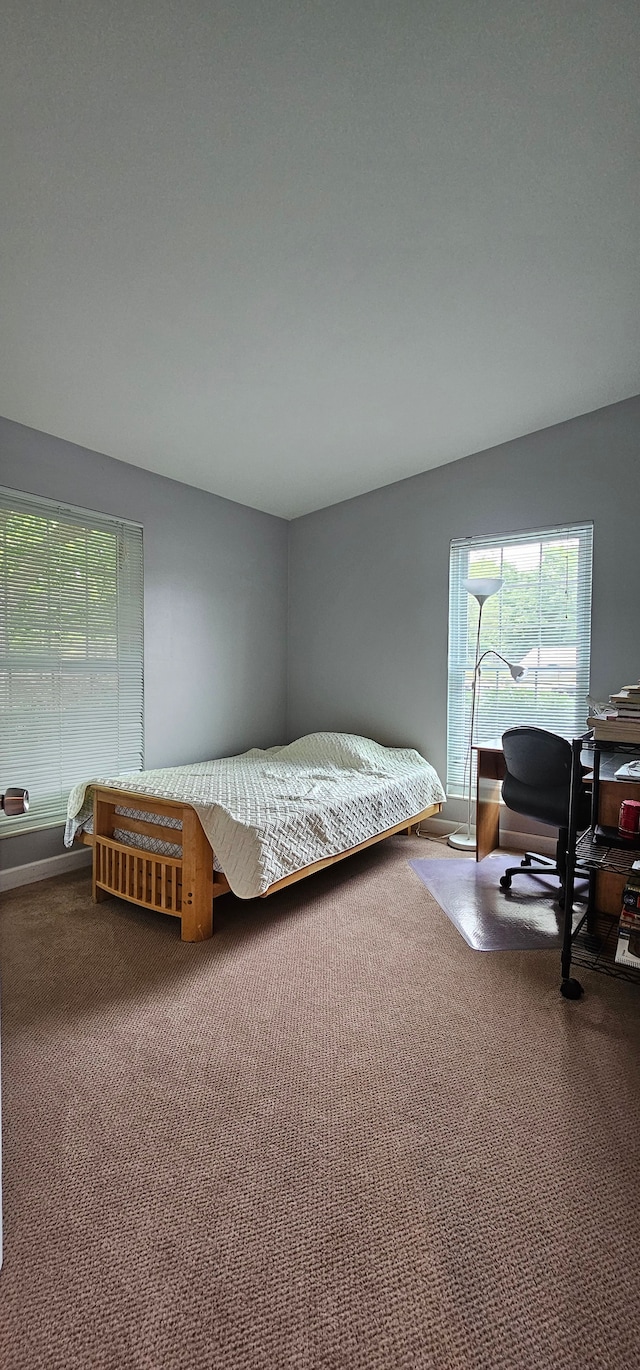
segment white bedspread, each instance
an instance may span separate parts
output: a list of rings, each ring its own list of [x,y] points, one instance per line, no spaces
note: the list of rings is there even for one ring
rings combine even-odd
[[[68,847],[91,811],[93,786],[107,786],[188,803],[195,809],[233,892],[244,899],[263,895],[275,882],[325,857],[338,854],[446,799],[443,787],[433,767],[414,749],[392,749],[353,734],[315,733],[281,748],[253,749],[241,755],[184,766],[95,778],[76,785],[69,796],[65,842]]]

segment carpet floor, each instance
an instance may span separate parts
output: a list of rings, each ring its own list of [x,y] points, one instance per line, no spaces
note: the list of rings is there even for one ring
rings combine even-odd
[[[264,902],[221,901],[215,938],[198,946],[180,943],[177,924],[115,900],[92,906],[86,872],[25,887],[4,896],[0,919],[3,1019],[5,1265],[0,1276],[0,1363],[5,1370],[416,1370],[636,1368],[640,1333],[640,992],[632,985],[581,971],[586,997],[576,1004],[560,998],[558,951],[479,954],[470,949],[408,864],[443,848],[417,838],[395,838]]]

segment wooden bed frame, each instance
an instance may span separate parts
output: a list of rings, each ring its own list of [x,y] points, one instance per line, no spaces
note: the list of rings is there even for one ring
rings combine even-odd
[[[112,895],[180,919],[182,940],[192,942],[212,937],[214,899],[230,891],[225,875],[214,870],[212,848],[195,811],[190,805],[108,787],[94,789],[93,834],[80,833],[77,840],[93,847],[92,895],[95,903]],[[182,858],[161,855],[119,842],[113,838],[113,828],[170,841],[172,829],[148,819],[134,819],[115,813],[116,806],[134,808],[139,812],[178,819],[181,823]],[[410,833],[422,821],[440,812],[442,805],[438,803],[343,852],[317,861],[274,883],[261,897],[265,897],[398,832]]]

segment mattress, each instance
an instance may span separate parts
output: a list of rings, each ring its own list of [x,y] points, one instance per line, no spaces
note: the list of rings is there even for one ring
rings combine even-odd
[[[182,821],[163,815],[155,814],[129,807],[116,806],[115,815],[150,822],[167,828],[167,840],[145,834],[133,832],[114,825],[113,836],[115,840],[129,846],[154,854],[182,859],[182,846],[180,841],[172,841],[168,838],[174,833],[178,839],[182,831]],[[93,832],[93,811],[86,820],[81,823],[81,830],[89,834]],[[221,872],[222,868],[214,852],[213,868]]]
[[[189,804],[195,810],[232,891],[242,898],[259,897],[278,881],[326,857],[335,856],[399,824],[445,799],[445,792],[435,769],[414,749],[389,748],[361,736],[338,733],[314,733],[285,746],[250,750],[240,755],[185,766],[130,773],[113,777],[93,777],[76,785],[69,796],[65,843],[70,846],[78,829],[86,825],[92,810],[93,787],[111,787]],[[131,846],[131,833],[122,837]]]

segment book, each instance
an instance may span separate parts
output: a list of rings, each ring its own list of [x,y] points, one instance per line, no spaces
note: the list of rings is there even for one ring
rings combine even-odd
[[[625,780],[636,780],[640,783],[640,760],[634,760],[621,765],[615,772],[616,779]]]
[[[619,923],[616,950],[614,960],[619,964],[640,969],[640,871],[633,870],[627,877],[623,894],[622,908]]]
[[[618,935],[618,940],[614,959],[616,963],[640,970],[640,933],[631,932],[626,928],[620,928]]]
[[[633,721],[640,722],[640,710],[626,710],[612,706],[611,708],[606,707],[596,715],[594,713],[593,717],[601,721],[614,721],[627,718]]]
[[[593,839],[596,845],[625,850],[640,850],[640,833],[628,834],[621,834],[618,827],[596,824],[593,833]]]
[[[618,938],[621,933],[627,933],[631,936],[640,936],[640,924],[637,922],[631,921],[627,918],[621,918],[618,927]]]
[[[634,711],[640,708],[640,691],[637,695],[625,692],[609,696],[609,703],[618,709],[623,708],[627,708]]]
[[[640,932],[640,917],[625,912],[620,915],[619,930],[626,930],[630,932]]]
[[[587,726],[593,730],[595,739],[603,741],[614,741],[640,744],[640,720],[619,719],[615,717],[600,718],[596,717],[588,717]]]

